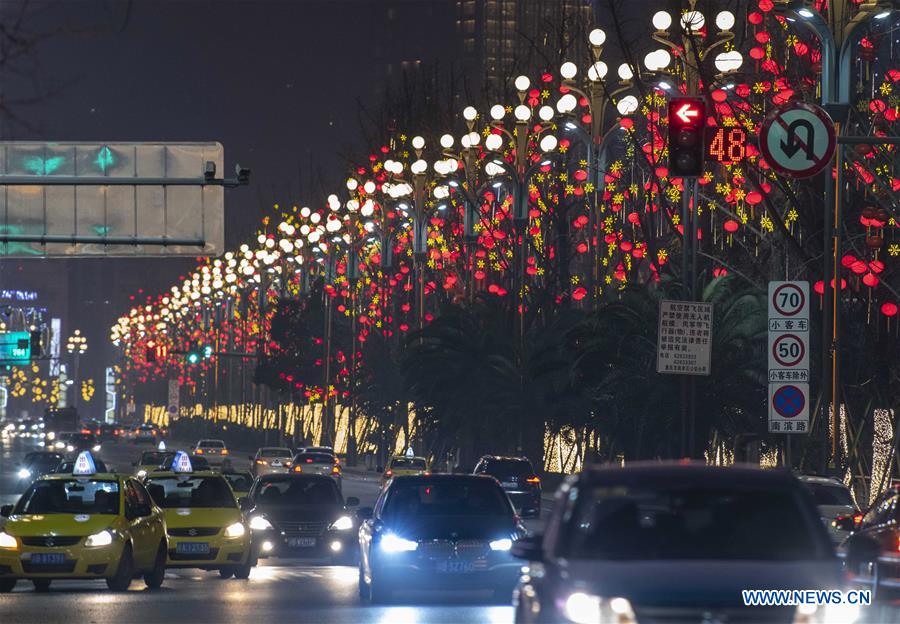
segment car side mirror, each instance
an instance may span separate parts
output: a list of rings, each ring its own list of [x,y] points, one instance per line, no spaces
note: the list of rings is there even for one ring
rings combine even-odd
[[[360,502],[359,498],[355,497],[348,497],[346,500],[345,505],[348,507],[354,507],[359,506]]]
[[[543,549],[542,547],[543,535],[539,534],[534,534],[523,537],[513,542],[510,553],[514,557],[528,561],[539,562],[543,560]]]
[[[242,511],[247,511],[251,509],[253,505],[251,500],[247,497],[241,497],[238,501],[240,507]]]
[[[370,520],[373,516],[373,508],[369,507],[362,507],[356,510],[356,515],[359,520]]]
[[[13,506],[12,504],[7,504],[0,507],[0,516],[4,517],[8,517],[12,514]]]
[[[836,528],[840,530],[847,531],[855,531],[857,527],[853,515],[846,515],[842,516],[839,516],[832,521],[832,525]]]

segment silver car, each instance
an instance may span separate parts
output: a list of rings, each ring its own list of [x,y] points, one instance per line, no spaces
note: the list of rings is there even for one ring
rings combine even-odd
[[[850,490],[843,483],[836,479],[828,477],[807,475],[800,475],[799,479],[813,495],[822,523],[826,528],[833,543],[839,545],[851,532],[834,526],[832,521],[841,516],[851,516],[858,511],[853,501]]]
[[[284,447],[261,447],[254,456],[248,457],[251,461],[250,470],[254,477],[259,477],[270,474],[283,474],[289,472],[292,464],[292,454],[291,449]]]
[[[211,467],[221,467],[224,461],[229,458],[229,452],[223,440],[215,439],[201,439],[196,444],[191,447],[192,454],[205,458]]]
[[[335,455],[325,452],[305,452],[294,455],[293,462],[292,472],[297,473],[322,475],[331,477],[336,483],[339,489],[341,489],[342,483],[342,477],[340,464]]]

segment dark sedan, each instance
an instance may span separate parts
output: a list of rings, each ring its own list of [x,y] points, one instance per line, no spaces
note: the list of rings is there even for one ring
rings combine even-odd
[[[355,563],[356,541],[356,522],[346,508],[359,505],[358,499],[351,497],[345,502],[334,481],[326,476],[298,474],[270,474],[256,480],[248,496],[242,503],[252,531],[254,547],[260,558],[273,556],[315,558],[330,557],[334,563]]]
[[[893,486],[878,496],[870,508],[862,516],[850,514],[834,520],[835,527],[851,534],[841,545],[847,571],[854,583],[859,583],[870,588],[876,597],[895,596],[900,587],[900,523],[900,486]]]
[[[359,515],[364,521],[359,530],[360,555],[359,582],[360,596],[376,602],[387,602],[396,589],[486,589],[498,596],[509,597],[521,565],[510,554],[511,543],[525,533],[508,498],[496,480],[490,477],[467,475],[395,476],[382,492],[374,508],[360,509]]]
[[[63,459],[63,455],[59,453],[42,451],[26,453],[16,473],[17,482],[15,490],[20,491],[26,488],[37,478],[45,474],[52,473]]]
[[[855,605],[834,605],[819,608],[819,613],[799,612],[794,607],[744,606],[742,589],[835,590],[846,588],[840,566],[810,494],[789,472],[748,467],[720,467],[679,463],[635,464],[622,468],[594,468],[568,479],[556,494],[554,509],[543,536],[529,536],[514,544],[513,554],[530,562],[514,594],[516,622],[702,622],[853,622]]]

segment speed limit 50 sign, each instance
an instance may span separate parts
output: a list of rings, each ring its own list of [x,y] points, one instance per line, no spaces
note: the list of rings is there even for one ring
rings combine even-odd
[[[809,293],[808,282],[786,281],[768,283],[768,371],[769,393],[769,431],[780,433],[804,433],[808,431],[809,411],[808,389],[809,379]]]

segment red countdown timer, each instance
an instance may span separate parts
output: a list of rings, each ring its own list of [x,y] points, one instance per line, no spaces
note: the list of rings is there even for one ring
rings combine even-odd
[[[707,136],[706,160],[727,164],[732,164],[742,161],[746,155],[746,147],[747,135],[744,130],[734,127],[730,128],[719,127],[707,129]]]

